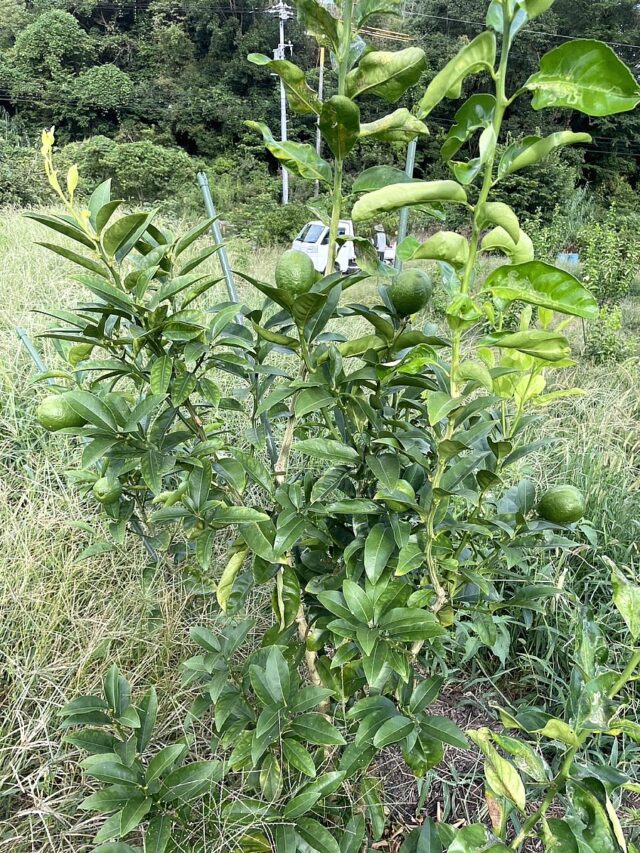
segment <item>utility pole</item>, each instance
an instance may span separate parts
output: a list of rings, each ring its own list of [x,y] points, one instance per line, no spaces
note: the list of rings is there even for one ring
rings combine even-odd
[[[320,46],[319,63],[318,94],[318,98],[321,103],[323,101],[324,85],[325,52],[325,48]],[[316,134],[316,150],[319,156],[321,155],[322,139],[319,123],[318,124]],[[320,188],[318,179],[317,181],[316,179],[314,195],[319,197]]]
[[[271,14],[277,15],[279,20],[279,45],[274,49],[273,54],[276,60],[285,58],[287,47],[291,53],[293,46],[291,42],[285,42],[285,22],[293,17],[293,9],[283,0],[278,0],[277,4],[266,11]],[[280,81],[281,121],[281,141],[287,141],[287,101],[285,88],[281,78]],[[283,165],[282,170],[282,204],[285,205],[289,203],[289,175],[287,170]]]

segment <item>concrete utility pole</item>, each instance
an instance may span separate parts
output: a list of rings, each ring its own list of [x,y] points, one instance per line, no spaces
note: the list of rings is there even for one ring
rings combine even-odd
[[[274,59],[284,59],[288,48],[292,53],[293,46],[291,42],[285,42],[285,22],[293,17],[293,10],[284,0],[280,0],[276,5],[267,10],[270,14],[277,15],[279,20],[279,44],[273,51]],[[281,141],[287,141],[287,103],[285,87],[280,78],[281,121]],[[283,165],[282,170],[282,203],[285,205],[289,203],[289,175],[287,170]]]

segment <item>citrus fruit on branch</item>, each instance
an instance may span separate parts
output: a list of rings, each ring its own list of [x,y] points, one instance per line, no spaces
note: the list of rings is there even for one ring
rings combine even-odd
[[[80,427],[86,425],[86,420],[76,412],[73,409],[66,395],[54,395],[47,396],[38,407],[36,416],[39,424],[49,431],[55,431],[72,427]]]
[[[294,298],[309,291],[316,280],[316,271],[311,258],[307,255],[296,250],[288,250],[281,255],[277,262],[275,272],[275,282],[278,289],[284,291]]]
[[[417,269],[409,269],[401,272],[388,289],[388,294],[392,304],[398,315],[406,317],[416,313],[424,308],[430,300],[432,292],[432,285],[431,278],[424,271]]]
[[[93,487],[93,494],[99,502],[105,505],[111,504],[119,500],[122,493],[122,486],[118,480],[107,477],[102,477],[96,481]]]
[[[538,504],[538,513],[543,518],[556,524],[570,524],[578,521],[585,515],[586,507],[584,495],[579,489],[571,485],[563,484],[554,487],[545,492]]]

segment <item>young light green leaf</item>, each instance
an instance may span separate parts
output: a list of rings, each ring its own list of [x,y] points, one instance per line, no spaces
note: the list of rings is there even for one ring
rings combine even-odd
[[[331,185],[333,179],[331,166],[317,154],[315,147],[309,144],[286,141],[282,142],[275,139],[267,126],[262,122],[246,121],[246,126],[259,131],[262,135],[267,149],[288,169],[303,178],[310,180],[317,180]]]
[[[632,110],[640,103],[640,88],[632,73],[606,43],[590,39],[578,39],[561,44],[544,55],[540,63],[540,70],[532,75],[524,86],[535,94],[531,105],[537,110],[550,107],[573,109],[594,117],[605,116]]]
[[[377,216],[382,213],[391,212],[400,208],[433,203],[466,203],[467,195],[463,187],[454,181],[443,180],[441,181],[402,183],[390,185],[378,190],[368,193],[357,200],[352,211],[352,217],[354,221],[363,221]]]
[[[495,35],[491,32],[485,31],[468,44],[464,46],[454,58],[433,78],[418,106],[418,118],[424,118],[445,98],[460,98],[463,82],[467,76],[485,70],[492,71],[495,63],[496,53],[496,42]]]
[[[426,67],[425,53],[421,48],[411,47],[398,51],[371,51],[363,56],[358,66],[347,75],[346,86],[347,94],[351,99],[363,94],[371,94],[379,96],[389,103],[394,103],[412,86],[417,83]]]
[[[411,257],[412,260],[427,259],[445,262],[457,268],[463,267],[467,262],[469,255],[469,242],[465,237],[454,232],[442,231],[433,235],[415,249]]]
[[[360,111],[358,106],[349,98],[339,95],[334,95],[323,103],[319,121],[319,127],[322,134],[332,152],[337,159],[342,160],[347,156],[357,142],[360,132]]]
[[[592,142],[592,137],[586,133],[576,133],[569,131],[560,131],[543,138],[532,136],[511,144],[502,155],[498,169],[498,174],[500,178],[537,163],[544,159],[553,151],[561,147],[577,144],[588,143]]]
[[[419,136],[427,136],[429,132],[427,126],[405,108],[401,108],[378,120],[360,125],[360,138],[374,138],[382,141],[407,143]]]
[[[314,114],[319,115],[322,109],[322,105],[316,93],[306,82],[304,72],[293,63],[285,59],[273,59],[263,54],[257,53],[248,54],[247,60],[255,65],[264,66],[279,76],[284,86],[290,108],[300,114]]]
[[[524,264],[502,266],[492,272],[485,281],[485,292],[489,292],[499,298],[512,301],[518,300],[562,313],[594,320],[598,315],[598,306],[596,300],[582,284],[571,274],[541,261],[532,261]]]
[[[496,227],[486,234],[482,241],[481,246],[482,251],[500,251],[508,256],[512,264],[520,264],[529,262],[534,260],[535,253],[533,243],[528,235],[521,229],[519,241],[516,244],[502,227]]]

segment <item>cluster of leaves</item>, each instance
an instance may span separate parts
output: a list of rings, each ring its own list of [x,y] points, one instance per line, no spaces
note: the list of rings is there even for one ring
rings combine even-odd
[[[597,317],[597,301],[575,277],[538,259],[512,208],[489,197],[495,185],[561,147],[588,141],[586,134],[563,132],[513,143],[496,156],[504,113],[519,95],[533,91],[535,108],[576,108],[591,116],[633,109],[640,100],[637,82],[607,46],[593,41],[563,44],[542,58],[541,66],[512,97],[506,91],[509,51],[518,31],[552,4],[547,0],[492,0],[488,27],[433,78],[414,113],[402,108],[372,123],[361,122],[357,98],[365,92],[394,104],[418,79],[426,62],[421,50],[365,51],[359,31],[374,12],[394,12],[395,5],[345,0],[340,21],[315,0],[298,0],[303,26],[334,54],[339,92],[321,104],[295,64],[254,54],[251,60],[281,76],[293,109],[315,115],[334,161],[329,164],[309,144],[276,141],[266,124],[253,123],[269,149],[290,171],[332,187],[331,248],[328,272],[301,294],[248,279],[268,299],[261,310],[226,303],[199,310],[194,302],[216,282],[196,268],[220,247],[212,246],[186,262],[184,253],[209,226],[208,221],[181,239],[155,226],[152,213],[117,218],[107,182],[96,190],[86,211],[74,204],[77,171],[69,171],[66,193],[60,187],[51,159],[52,134],[45,133],[43,151],[50,181],[68,208],[66,216],[33,216],[90,252],[48,246],[89,271],[76,277],[97,299],[71,312],[49,311],[63,324],[48,334],[64,343],[69,369],[52,372],[77,423],[66,431],[85,440],[82,468],[72,475],[85,488],[104,478],[118,484],[107,507],[117,538],[132,521],[150,547],[197,564],[197,588],[212,588],[211,556],[218,539],[231,540],[227,563],[215,586],[218,603],[227,617],[242,613],[248,593],[255,585],[272,584],[274,623],[250,654],[241,655],[251,624],[229,622],[220,635],[199,627],[192,636],[203,652],[184,664],[185,684],[199,689],[189,723],[212,713],[216,748],[228,756],[222,774],[232,782],[240,773],[252,796],[233,796],[222,808],[227,824],[250,829],[237,845],[246,851],[348,853],[380,839],[386,826],[382,788],[370,771],[380,750],[395,744],[417,778],[439,763],[446,745],[465,747],[467,738],[449,718],[428,712],[441,687],[440,664],[462,651],[484,646],[505,660],[509,641],[503,614],[541,609],[560,589],[527,582],[536,552],[573,548],[581,528],[537,515],[535,484],[518,476],[519,461],[541,446],[532,436],[540,409],[579,391],[549,391],[549,372],[574,365],[563,330],[572,317]],[[523,740],[483,730],[470,734],[484,754],[492,828],[425,825],[406,845],[469,853],[521,849],[531,836],[543,838],[547,850],[617,851],[626,845],[608,797],[626,783],[584,757],[591,737],[638,736],[614,700],[634,675],[640,654],[632,651],[624,673],[608,672],[592,630],[579,647],[566,722],[517,707],[503,713],[508,724],[524,732]],[[495,94],[474,95],[463,105],[441,153],[455,180],[411,181],[392,167],[377,166],[358,176],[353,217],[358,223],[404,207],[459,208],[469,213],[471,237],[443,230],[422,243],[409,236],[397,249],[402,259],[438,262],[447,296],[445,334],[410,326],[382,285],[375,305],[348,302],[348,288],[375,273],[390,283],[396,272],[381,265],[364,240],[355,239],[362,272],[345,277],[333,272],[345,157],[362,138],[409,141],[428,132],[424,121],[445,97],[458,98],[465,78],[486,71],[495,82]],[[615,570],[614,597],[636,641],[638,590]],[[479,251],[500,251],[508,261],[480,282],[475,263]],[[556,745],[558,770],[548,771],[533,744],[546,737]],[[528,773],[542,802],[529,817],[520,768]],[[371,333],[349,340],[340,331],[352,316],[371,325]],[[515,301],[524,304],[518,331],[505,331],[502,319]],[[228,432],[220,411],[235,410],[244,428]],[[548,821],[545,814],[560,796],[567,821]],[[271,433],[284,419],[278,450],[266,464]],[[223,395],[229,381],[240,384],[233,397]],[[503,39],[498,62],[496,31]]]

